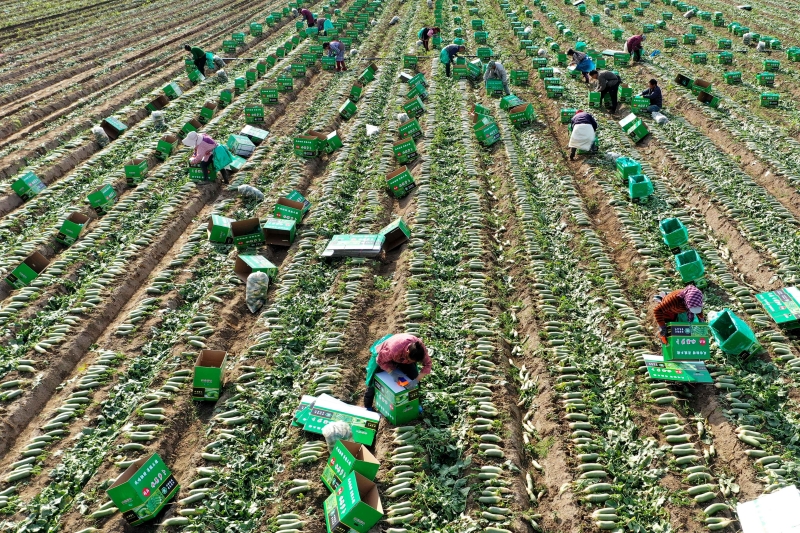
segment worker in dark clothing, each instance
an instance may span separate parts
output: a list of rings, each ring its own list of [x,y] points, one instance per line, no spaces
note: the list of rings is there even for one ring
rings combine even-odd
[[[423,27],[418,31],[418,37],[421,41],[426,52],[430,50],[429,45],[430,39],[436,34],[440,33],[440,28],[436,27],[431,28]]]
[[[677,321],[680,314],[686,314],[688,322],[693,322],[696,316],[698,321],[704,321],[703,307],[704,299],[703,293],[699,289],[693,285],[689,285],[683,289],[675,290],[668,294],[662,293],[654,298],[658,303],[654,310],[654,317],[659,327],[659,332],[662,343],[667,344],[667,323]]]
[[[299,11],[299,15],[304,18],[309,28],[314,27],[316,21],[315,20],[313,14],[310,10],[304,8]]]
[[[639,62],[641,59],[643,48],[642,44],[645,39],[645,35],[641,33],[629,38],[626,42],[625,50],[631,55],[634,61],[635,62]]]
[[[601,102],[604,101],[606,95],[609,95],[611,100],[611,105],[610,110],[612,114],[616,114],[618,103],[618,90],[621,83],[621,78],[617,75],[610,71],[606,70],[598,71],[594,70],[590,72],[590,76],[598,85],[598,89],[601,94]]]
[[[570,151],[570,161],[574,160],[577,150],[597,152],[596,136],[595,133],[599,125],[591,114],[582,110],[578,110],[571,120],[571,134],[569,143]]]
[[[648,112],[659,112],[663,105],[663,101],[661,89],[658,85],[657,80],[651,79],[649,82],[649,87],[641,93],[641,96],[649,99],[650,105],[647,109]]]
[[[502,82],[505,95],[511,95],[508,80],[508,76],[507,72],[501,63],[495,60],[490,60],[488,63],[487,68],[484,74],[484,79],[485,85],[490,80],[496,79]]]
[[[199,72],[205,76],[205,68],[207,60],[205,51],[200,48],[196,46],[192,47],[187,44],[183,47],[186,51],[191,53],[195,65]]]
[[[325,18],[321,17],[316,20],[316,26],[318,30],[318,35],[327,35],[327,29],[333,29],[333,25],[332,22]]]
[[[462,45],[452,44],[443,48],[440,54],[440,61],[445,64],[446,76],[449,77],[451,76],[451,64],[457,56],[458,53],[466,51],[466,47]]]

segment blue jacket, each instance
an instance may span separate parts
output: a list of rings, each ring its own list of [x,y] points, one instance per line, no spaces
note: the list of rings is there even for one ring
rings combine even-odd
[[[460,49],[460,45],[454,44],[452,44],[445,47],[444,50],[447,54],[450,62],[457,55]]]
[[[591,124],[593,128],[596,132],[598,125],[596,121],[590,113],[586,112],[579,112],[571,118],[571,123],[573,127],[579,124]]]
[[[642,92],[641,96],[648,98],[650,101],[651,105],[655,105],[659,107],[663,107],[662,91],[660,87],[656,86],[652,91],[649,88]]]

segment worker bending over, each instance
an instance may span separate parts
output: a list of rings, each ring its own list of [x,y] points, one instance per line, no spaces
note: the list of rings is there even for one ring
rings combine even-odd
[[[382,370],[390,374],[399,384],[404,383],[404,387],[408,389],[416,388],[420,380],[431,372],[432,362],[426,347],[420,339],[410,334],[395,334],[376,347],[374,355],[367,367],[367,388],[364,398],[364,407],[372,409],[375,393],[375,388],[373,382],[374,374]],[[404,376],[410,379],[407,383],[398,381]],[[422,371],[418,370],[417,363],[421,362],[423,366]]]
[[[662,109],[663,101],[661,89],[658,85],[658,83],[656,79],[649,80],[648,88],[641,93],[641,96],[649,99],[650,105],[647,109],[648,112],[658,112]]]
[[[336,66],[336,71],[346,71],[347,69],[345,63],[345,45],[338,40],[334,40],[323,44],[323,49],[328,52],[328,56],[335,56]]]
[[[569,142],[570,152],[570,160],[573,161],[577,150],[597,152],[596,138],[597,122],[591,114],[579,109],[570,122],[572,129]]]
[[[451,76],[451,64],[456,57],[458,53],[466,51],[466,47],[462,45],[450,44],[442,49],[440,56],[440,61],[445,64],[446,76],[449,77]]]
[[[319,17],[316,21],[316,25],[319,35],[327,35],[327,29],[333,29],[333,25],[331,21],[323,17]]]
[[[502,81],[505,95],[511,95],[508,82],[508,75],[506,70],[499,61],[491,60],[488,63],[484,76],[485,85],[490,79],[497,79]]]
[[[632,55],[634,62],[638,62],[642,60],[641,59],[643,48],[642,44],[646,37],[643,33],[630,37],[626,42],[625,51]]]
[[[660,338],[663,344],[667,344],[667,323],[678,321],[678,314],[687,313],[687,321],[692,322],[695,317],[700,321],[704,321],[703,308],[704,295],[698,288],[693,285],[688,285],[687,287],[677,290],[665,295],[663,293],[655,298],[659,302],[654,309],[654,316],[659,328]]]
[[[194,149],[193,154],[190,159],[190,164],[194,165],[199,164],[202,170],[205,179],[209,180],[209,166],[213,160],[215,167],[221,172],[224,184],[229,182],[231,172],[227,167],[232,161],[232,156],[225,146],[218,143],[209,135],[192,131],[183,139],[182,144]]]
[[[198,71],[205,76],[205,69],[207,60],[205,51],[199,47],[195,46],[193,47],[185,43],[184,49],[192,54],[193,61]]]
[[[589,73],[595,69],[595,64],[591,58],[586,53],[569,49],[567,53],[572,59],[571,64],[575,65],[575,70],[581,72],[584,78],[585,83],[589,85]]]
[[[609,94],[611,101],[611,105],[610,110],[612,114],[616,114],[618,103],[618,90],[621,83],[621,79],[619,76],[608,70],[596,71],[598,70],[592,70],[590,74],[591,79],[597,82],[599,91],[601,94],[601,102],[605,101],[605,96]]]
[[[440,33],[440,28],[436,27],[429,28],[427,27],[422,27],[418,33],[418,37],[421,41],[426,52],[430,50],[429,45],[430,40],[433,35]]]
[[[316,22],[314,18],[313,13],[309,9],[303,8],[299,12],[300,16],[304,18],[309,28],[314,27]]]

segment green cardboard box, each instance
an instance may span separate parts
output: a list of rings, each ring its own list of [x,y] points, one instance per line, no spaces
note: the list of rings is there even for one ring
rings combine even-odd
[[[207,101],[201,109],[200,112],[199,121],[203,124],[208,123],[213,117],[215,113],[217,106],[217,102],[211,101]]]
[[[269,66],[268,59],[269,61],[268,57],[267,59],[259,59],[256,65],[256,68],[259,73],[259,76],[264,76]]]
[[[154,453],[150,456],[138,460],[124,471],[106,491],[109,497],[121,512],[126,521],[132,525],[137,525],[155,517],[159,512],[178,492],[180,487],[177,481],[159,455]]]
[[[225,368],[227,361],[227,352],[218,350],[201,350],[195,364],[193,380],[192,399],[196,401],[215,401],[219,399],[224,383]]]
[[[156,156],[160,159],[165,160],[177,148],[179,140],[177,135],[171,134],[164,134],[158,142],[156,148]]]
[[[424,87],[428,86],[424,73],[419,73],[411,77],[405,81],[409,86],[420,85]]]
[[[509,118],[514,126],[519,127],[524,127],[532,124],[535,120],[535,112],[532,104],[526,103],[509,109]]]
[[[295,239],[297,220],[285,218],[278,218],[270,217],[262,225],[265,238],[265,243],[278,246],[290,246]]]
[[[252,68],[245,71],[245,76],[248,86],[253,85],[257,81],[259,77],[259,73],[257,69]]]
[[[12,190],[24,201],[26,201],[33,197],[46,188],[45,184],[32,172],[27,171],[18,179],[12,183]]]
[[[224,52],[227,53],[235,53],[236,51],[237,45],[236,41],[225,39],[227,40],[223,40],[222,47]]]
[[[339,113],[342,117],[342,118],[346,120],[352,117],[356,113],[357,109],[356,105],[348,98],[342,105],[339,109]]]
[[[306,72],[306,64],[301,64],[293,63],[290,68],[291,68],[291,72],[292,76],[297,78],[305,76]]]
[[[663,356],[651,354],[645,354],[644,357],[647,370],[650,377],[654,379],[660,380],[684,382],[707,383],[714,382],[702,361],[687,361],[673,360],[669,361],[665,360]]]
[[[293,90],[293,81],[292,77],[288,76],[281,76],[276,79],[276,83],[277,87],[280,92],[287,92]]]
[[[197,131],[202,128],[202,124],[196,119],[192,119],[186,122],[178,134],[179,138],[183,139],[186,135],[192,131]]]
[[[233,155],[231,163],[226,167],[233,172],[241,170],[247,162],[247,160],[237,155]]]
[[[95,210],[98,215],[104,215],[113,205],[117,195],[115,190],[111,185],[107,184],[99,189],[89,194],[87,198],[91,207]]]
[[[250,35],[256,37],[261,36],[263,32],[263,26],[262,24],[253,22],[254,23],[250,23]]]
[[[351,405],[340,401],[326,394],[322,394],[317,398],[304,396],[300,406],[296,412],[293,425],[301,427],[306,431],[317,434],[322,434],[322,430],[327,424],[337,421],[343,421],[349,424],[353,433],[353,441],[369,446],[373,444],[380,420],[380,414],[369,411],[362,407]]]
[[[710,358],[710,332],[707,324],[703,323],[673,322],[667,324],[667,337],[668,343],[662,346],[662,355],[665,361],[678,360],[706,360]]]
[[[169,98],[165,95],[159,95],[145,106],[146,110],[151,112],[163,109],[165,106],[169,104]]]
[[[786,287],[773,291],[761,293],[756,295],[757,300],[761,303],[767,313],[775,322],[778,326],[788,330],[800,328],[800,290],[796,287]]]
[[[383,235],[375,234],[340,234],[333,236],[327,244],[321,255],[323,257],[377,257],[381,252],[386,239]]]
[[[326,56],[321,58],[321,62],[323,70],[334,70],[336,65],[335,57],[331,56]]]
[[[278,218],[285,218],[294,219],[297,223],[301,222],[303,217],[310,209],[311,203],[307,200],[297,191],[293,190],[291,193],[284,197],[279,198],[274,208],[273,215]]]
[[[375,375],[373,382],[376,391],[375,400],[375,407],[392,425],[402,425],[419,417],[419,388],[415,387],[409,390],[399,385],[393,377],[386,372],[380,372]]]
[[[383,228],[379,232],[380,235],[384,236],[385,242],[383,247],[384,251],[391,251],[409,240],[411,235],[411,231],[405,223],[402,218],[399,218]]]
[[[84,228],[90,220],[90,218],[82,213],[77,211],[71,213],[62,224],[56,237],[56,241],[68,246],[72,244],[77,240]]]
[[[416,187],[413,177],[405,165],[386,175],[387,187],[390,193],[396,198],[401,198],[405,196]]]
[[[233,243],[233,238],[231,230],[231,224],[236,220],[218,215],[212,215],[208,223],[207,229],[208,241],[229,244]]]
[[[562,108],[560,111],[560,120],[561,124],[566,124],[570,123],[571,119],[577,112],[577,108]]]
[[[264,242],[264,234],[258,218],[251,218],[239,221],[235,221],[230,224],[232,238],[235,246],[240,250],[245,250],[256,247]]]
[[[255,149],[255,145],[248,137],[241,135],[230,135],[227,141],[227,145],[231,152],[236,155],[247,158],[252,154]]]
[[[416,67],[418,63],[418,57],[415,55],[404,54],[403,59],[403,68],[407,68],[411,69]]]
[[[245,282],[248,276],[254,272],[262,272],[268,275],[271,281],[276,279],[278,272],[278,267],[262,256],[260,255],[239,255],[236,259],[234,267],[234,271],[237,276]]]
[[[322,473],[321,478],[326,487],[333,492],[339,487],[344,479],[352,472],[357,472],[370,481],[374,480],[381,464],[364,445],[348,441],[341,440],[336,442]]]
[[[378,70],[377,64],[371,63],[361,74],[358,79],[365,84],[375,79],[375,75]]]
[[[401,138],[410,137],[415,140],[422,136],[422,131],[419,123],[417,119],[412,119],[400,125],[398,129],[398,132]]]
[[[383,510],[377,487],[374,483],[355,471],[349,474],[338,488],[325,500],[323,505],[328,533],[367,533],[383,516]]]
[[[326,153],[331,153],[339,148],[343,147],[343,143],[341,139],[338,134],[336,129],[325,136],[325,142],[326,140],[325,149]]]
[[[411,98],[418,97],[422,100],[426,100],[428,93],[426,89],[423,85],[419,84],[411,85],[409,83],[409,89],[406,95],[407,98]]]
[[[360,98],[363,92],[363,86],[360,82],[355,81],[352,86],[349,95],[349,99],[353,102],[357,102]]]
[[[275,87],[270,87],[268,88],[261,88],[260,93],[261,103],[265,105],[277,105],[279,98],[279,90]]]
[[[6,281],[13,287],[18,289],[27,286],[39,276],[49,263],[48,259],[38,252],[34,252],[26,258],[6,277]]]
[[[190,164],[188,168],[189,172],[189,176],[190,180],[195,181],[207,181],[212,182],[216,180],[217,169],[215,167],[212,160],[209,165],[208,170],[208,179],[206,179],[202,170],[199,164]]]
[[[136,158],[125,163],[124,170],[128,185],[142,183],[148,172],[148,163],[146,159],[142,158]]]
[[[182,91],[179,85],[175,82],[171,82],[163,88],[163,92],[165,93],[168,98],[173,99],[178,97],[182,95]]]
[[[245,120],[246,124],[259,124],[264,122],[264,107],[260,105],[254,105],[245,107]]]
[[[205,79],[205,76],[202,74],[195,68],[195,69],[189,72],[188,73],[188,78],[193,84],[197,84]]]
[[[305,157],[310,158],[319,156],[322,149],[320,138],[316,135],[301,135],[293,138],[293,146],[294,154],[300,157]]]
[[[417,118],[422,115],[425,111],[425,107],[421,99],[417,96],[406,101],[403,105],[403,110],[407,113],[409,117]]]
[[[500,108],[503,110],[509,110],[514,107],[527,103],[515,95],[511,94],[502,98],[500,101]]]
[[[248,138],[253,144],[258,145],[264,141],[268,137],[269,133],[268,131],[249,125],[243,127],[239,134]]]
[[[127,126],[115,117],[108,117],[101,122],[101,127],[112,141],[118,138],[126,129],[127,131]],[[197,73],[199,74],[199,70]]]
[[[494,79],[486,80],[486,94],[490,96],[497,97],[501,97],[504,93],[504,86],[501,80]]]
[[[392,149],[396,160],[402,164],[415,160],[418,155],[415,141],[411,138],[406,138],[394,143]]]

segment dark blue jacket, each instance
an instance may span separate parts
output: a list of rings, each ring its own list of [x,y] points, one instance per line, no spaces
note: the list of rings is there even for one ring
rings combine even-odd
[[[590,113],[586,112],[579,112],[571,118],[571,123],[573,127],[579,124],[591,124],[593,128],[596,132],[598,125],[596,121]]]
[[[641,96],[648,98],[650,101],[651,105],[656,105],[659,107],[663,107],[662,92],[659,86],[657,86],[651,91],[649,88],[642,92]]]

